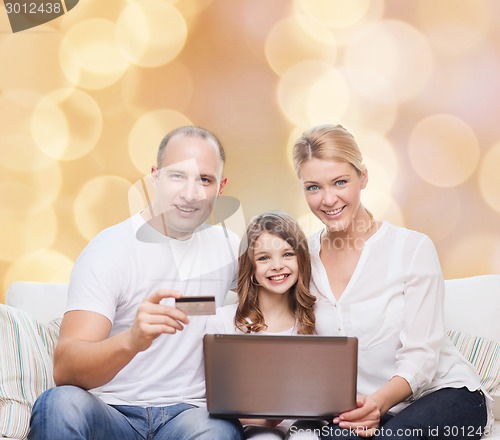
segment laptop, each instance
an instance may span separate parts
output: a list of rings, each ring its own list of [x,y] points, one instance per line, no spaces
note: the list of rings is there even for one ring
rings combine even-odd
[[[208,413],[219,417],[295,419],[331,419],[340,413],[356,407],[357,366],[358,340],[354,337],[338,337],[307,335],[287,336],[261,335],[236,335],[215,334],[204,336],[204,355]]]

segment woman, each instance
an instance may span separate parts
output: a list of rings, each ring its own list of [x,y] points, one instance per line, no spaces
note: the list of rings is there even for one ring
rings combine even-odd
[[[301,181],[309,208],[325,224],[325,229],[314,234],[309,241],[312,266],[311,292],[318,298],[315,307],[317,334],[357,336],[359,341],[358,407],[335,418],[323,438],[354,438],[361,437],[421,439],[426,438],[449,438],[450,427],[456,427],[453,432],[463,433],[463,438],[480,438],[486,425],[491,399],[481,388],[477,373],[446,338],[443,321],[444,282],[436,251],[430,238],[420,233],[375,220],[370,212],[361,204],[360,195],[368,182],[368,175],[358,147],[352,135],[340,125],[322,125],[305,132],[294,146],[294,166]]]

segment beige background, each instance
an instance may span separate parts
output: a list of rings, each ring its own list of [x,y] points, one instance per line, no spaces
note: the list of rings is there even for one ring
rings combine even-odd
[[[500,138],[498,124],[500,113],[500,2],[493,0],[178,0],[83,0],[60,19],[13,35],[2,3],[0,16],[0,303],[9,282],[20,280],[66,282],[75,259],[88,241],[100,230],[127,217],[136,207],[131,187],[148,173],[162,135],[180,124],[192,123],[207,127],[218,135],[228,151],[226,174],[230,179],[225,194],[240,199],[241,208],[229,223],[238,229],[253,215],[267,209],[282,209],[299,218],[308,234],[317,227],[307,209],[289,159],[291,143],[304,129],[321,122],[340,122],[354,133],[364,154],[371,180],[362,198],[376,216],[424,232],[435,241],[446,278],[500,272]]]

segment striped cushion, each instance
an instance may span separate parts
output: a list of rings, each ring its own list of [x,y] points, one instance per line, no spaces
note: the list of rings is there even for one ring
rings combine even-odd
[[[59,331],[60,319],[44,324],[37,321],[24,311],[8,306],[0,304],[0,437],[25,438],[28,432],[31,409],[36,398],[45,390],[54,386],[53,377],[53,354]]]
[[[500,343],[484,338],[471,335],[464,332],[453,330],[449,330],[448,335],[453,343],[467,360],[475,367],[479,374],[483,388],[493,396],[500,387]]]

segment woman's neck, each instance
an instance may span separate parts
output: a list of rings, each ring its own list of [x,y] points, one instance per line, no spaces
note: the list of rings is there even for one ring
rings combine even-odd
[[[369,238],[378,228],[378,224],[374,219],[372,214],[367,209],[360,205],[356,216],[345,230],[331,230],[327,229],[323,237],[324,242],[333,244],[336,249],[343,249],[347,246],[352,245],[356,242],[363,242]]]

